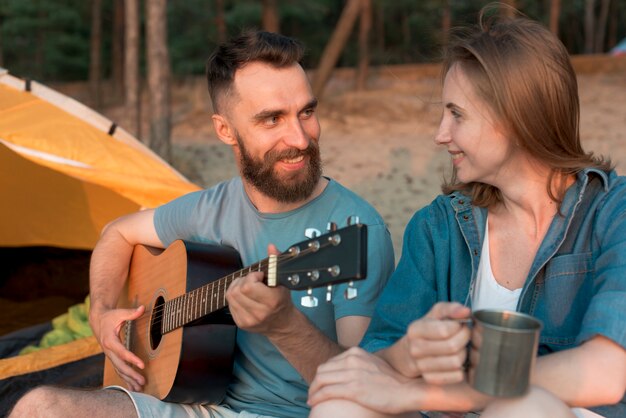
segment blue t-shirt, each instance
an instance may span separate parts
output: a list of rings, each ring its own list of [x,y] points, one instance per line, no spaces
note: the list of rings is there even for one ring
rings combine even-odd
[[[347,284],[333,286],[332,303],[325,303],[326,287],[314,289],[313,294],[320,300],[317,308],[303,308],[299,302],[305,291],[292,291],[292,301],[319,329],[333,341],[337,341],[335,321],[341,317],[354,315],[371,317],[375,303],[394,267],[394,255],[390,235],[381,217],[371,205],[332,179],[318,197],[303,206],[288,212],[267,214],[261,213],[253,206],[244,190],[241,178],[236,177],[207,190],[191,193],[158,208],[155,213],[155,227],[161,241],[166,246],[176,239],[230,246],[240,253],[243,265],[247,266],[267,257],[267,245],[272,242],[282,252],[292,245],[306,239],[305,230],[313,228],[325,234],[328,222],[335,222],[341,229],[349,216],[356,215],[368,228],[367,279],[353,282],[358,291],[358,298],[348,301],[342,296]],[[307,416],[309,411],[306,404],[308,384],[264,335],[238,330],[232,383],[223,402],[235,410],[279,417]]]

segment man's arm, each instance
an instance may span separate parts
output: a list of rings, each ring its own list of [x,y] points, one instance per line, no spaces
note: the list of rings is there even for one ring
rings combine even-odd
[[[116,309],[117,302],[127,277],[133,248],[137,244],[143,244],[157,247],[162,247],[153,225],[153,210],[147,210],[119,218],[105,227],[97,244],[93,251],[90,266],[90,303],[89,322],[94,333],[105,353],[111,360],[118,373],[127,381],[131,389],[138,390],[144,382],[143,377],[129,365],[129,363],[143,369],[143,362],[136,356],[125,349],[118,336],[121,326],[125,321],[135,319],[143,313],[143,307],[136,309]]]
[[[317,367],[350,346],[354,346],[359,343],[369,324],[371,318],[362,316],[347,316],[336,320],[337,343],[328,338],[301,312],[293,305],[289,289],[283,287],[269,288],[263,282],[263,273],[254,272],[233,282],[227,291],[227,295],[230,311],[237,326],[248,331],[265,335],[308,383],[313,380]],[[269,252],[278,253],[273,245]]]
[[[294,308],[294,315],[287,331],[267,336],[281,353],[310,385],[319,366],[348,348],[358,345],[364,334],[370,321],[370,317],[356,316],[349,316],[338,319],[336,325],[338,344],[327,337],[316,327],[298,310]]]

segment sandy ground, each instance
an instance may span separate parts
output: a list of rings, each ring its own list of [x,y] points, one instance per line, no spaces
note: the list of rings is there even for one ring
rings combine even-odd
[[[450,168],[449,157],[443,148],[438,148],[432,141],[437,128],[440,114],[438,79],[434,76],[394,76],[392,69],[386,75],[371,82],[366,91],[353,91],[350,80],[334,80],[321,102],[318,114],[322,127],[321,145],[325,175],[332,177],[361,195],[377,208],[387,223],[392,235],[397,259],[401,253],[403,231],[413,213],[431,201],[440,191],[441,178]],[[236,167],[230,149],[215,138],[210,122],[206,92],[200,79],[180,90],[174,108],[174,166],[199,185],[208,186],[237,174]],[[579,85],[581,101],[581,134],[585,149],[610,157],[621,174],[626,173],[626,74],[621,71],[599,74],[579,74]]]

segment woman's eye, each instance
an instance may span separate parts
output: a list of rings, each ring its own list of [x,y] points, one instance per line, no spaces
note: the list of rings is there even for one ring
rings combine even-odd
[[[453,117],[453,118],[458,119],[462,116],[459,112],[453,109],[451,109],[450,112]]]

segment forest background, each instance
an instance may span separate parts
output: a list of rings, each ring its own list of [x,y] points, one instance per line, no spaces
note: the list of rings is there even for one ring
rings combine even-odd
[[[44,82],[96,109],[139,138],[192,181],[207,187],[238,173],[230,152],[215,138],[210,120],[211,108],[203,75],[205,62],[218,43],[248,28],[261,28],[301,39],[307,50],[302,64],[309,73],[315,93],[320,100],[319,115],[322,125],[324,171],[373,203],[389,223],[397,253],[401,250],[402,232],[412,213],[435,196],[448,165],[444,155],[431,146],[439,116],[439,55],[451,29],[476,23],[479,12],[490,0],[31,0],[0,0],[0,64],[18,77]],[[504,0],[494,13],[512,14],[514,9],[544,24],[560,38],[572,56],[581,87],[583,134],[587,128],[592,134],[586,140],[597,153],[609,153],[620,168],[622,140],[611,143],[611,137],[621,138],[626,129],[625,104],[616,99],[626,95],[626,57],[612,57],[606,53],[626,36],[626,0]],[[594,96],[593,106],[584,106],[587,91]],[[585,113],[603,124],[585,124]],[[602,80],[588,78],[585,73],[602,74]]]

